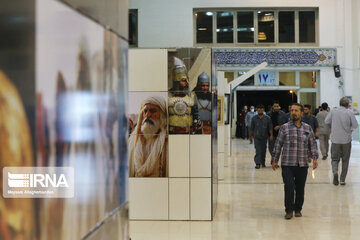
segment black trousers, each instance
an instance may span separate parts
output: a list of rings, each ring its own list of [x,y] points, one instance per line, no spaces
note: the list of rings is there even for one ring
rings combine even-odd
[[[267,138],[260,139],[256,138],[254,138],[254,145],[256,150],[256,154],[254,158],[255,164],[258,165],[265,164],[266,152]]]
[[[284,184],[285,200],[285,212],[292,211],[301,211],[304,201],[305,185],[308,172],[308,167],[290,166],[282,166],[282,175]],[[295,201],[294,199],[295,196]]]

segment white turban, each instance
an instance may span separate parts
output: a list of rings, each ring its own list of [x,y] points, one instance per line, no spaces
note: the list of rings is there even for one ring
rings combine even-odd
[[[135,133],[137,134],[136,143],[138,139],[141,131],[141,124],[143,120],[143,115],[142,113],[146,104],[153,104],[159,107],[162,111],[165,116],[167,116],[167,113],[166,102],[164,98],[159,96],[151,96],[147,98],[141,103],[140,111],[140,115],[139,113],[136,129]],[[160,125],[161,129],[165,130],[165,129],[167,126],[167,122],[166,120]]]
[[[158,106],[165,114],[167,113],[166,102],[164,98],[159,96],[150,96],[141,103],[141,107],[140,109],[142,112],[144,105],[149,104],[153,104]]]

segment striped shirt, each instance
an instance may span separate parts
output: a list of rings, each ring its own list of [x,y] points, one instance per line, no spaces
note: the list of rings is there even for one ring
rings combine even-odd
[[[310,155],[312,159],[317,160],[318,158],[317,144],[316,143],[314,134],[312,130],[311,126],[303,122],[302,121],[300,127],[296,126],[293,121],[291,121],[281,126],[278,136],[276,140],[273,155],[274,160],[276,163],[279,161],[281,150],[282,150],[281,166],[293,166],[308,167],[308,158]]]

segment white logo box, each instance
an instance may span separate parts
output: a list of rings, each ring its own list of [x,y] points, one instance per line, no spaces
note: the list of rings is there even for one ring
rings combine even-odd
[[[6,198],[74,198],[74,167],[3,167],[3,197]]]

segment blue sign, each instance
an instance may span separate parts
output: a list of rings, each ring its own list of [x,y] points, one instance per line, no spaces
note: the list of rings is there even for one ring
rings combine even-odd
[[[276,79],[275,74],[275,72],[261,72],[258,74],[259,80],[259,85],[268,86],[274,85],[276,84],[275,77]]]

